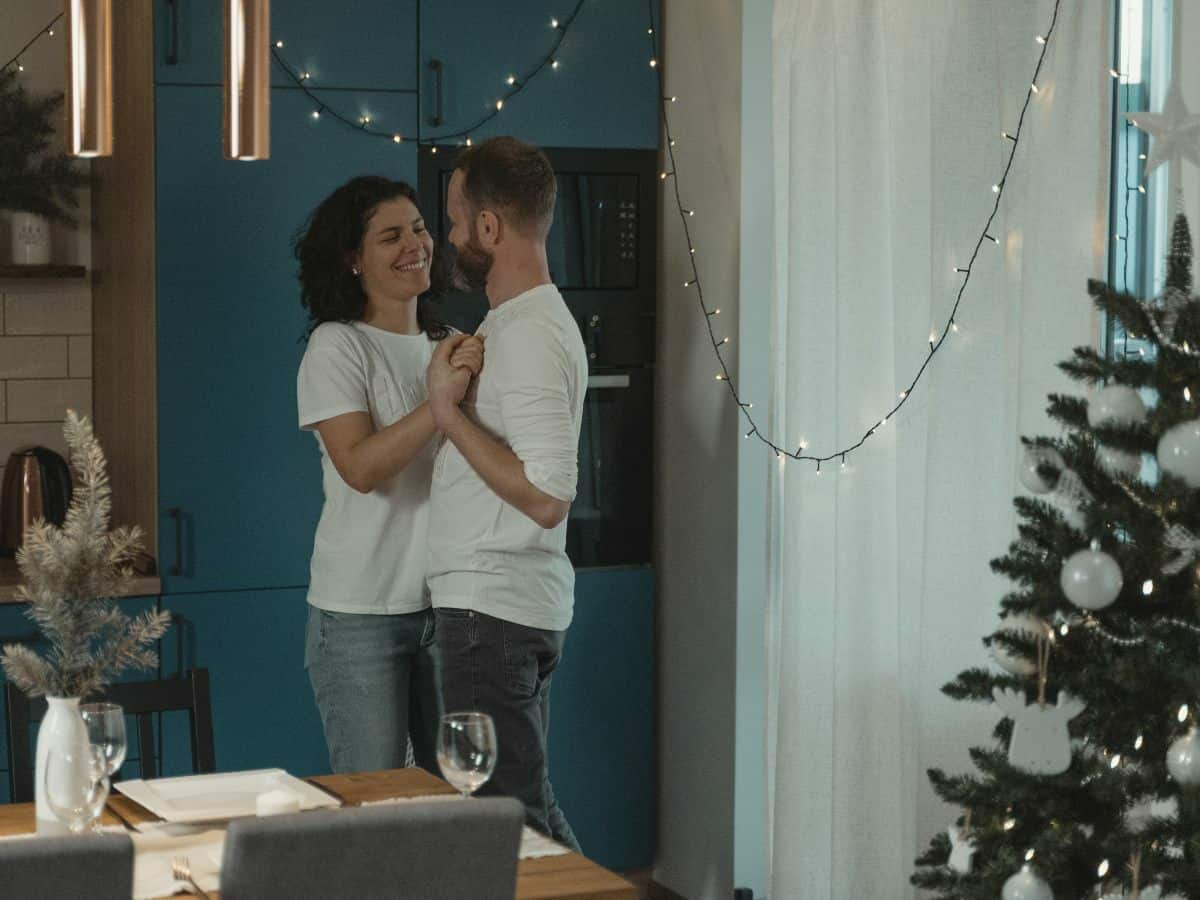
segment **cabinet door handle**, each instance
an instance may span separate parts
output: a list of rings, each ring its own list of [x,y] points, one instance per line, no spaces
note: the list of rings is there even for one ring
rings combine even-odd
[[[429,124],[434,127],[441,126],[443,119],[444,85],[443,76],[444,65],[439,59],[430,59],[429,67],[433,73],[435,88],[435,106],[433,114],[429,118]]]
[[[178,507],[173,507],[165,510],[166,514],[175,520],[175,555],[173,564],[168,571],[168,575],[177,576],[182,575],[183,540],[183,516],[182,509]]]
[[[178,6],[179,0],[166,0],[168,11],[168,45],[165,55],[165,64],[171,66],[178,65],[179,31],[179,13]]]

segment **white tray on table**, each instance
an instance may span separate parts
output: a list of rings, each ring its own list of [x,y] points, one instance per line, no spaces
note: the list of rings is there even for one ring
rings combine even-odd
[[[166,821],[186,823],[208,822],[255,815],[257,797],[270,791],[284,791],[296,797],[302,810],[340,807],[339,801],[320,789],[278,768],[227,773],[218,773],[147,780],[133,779],[115,783],[113,788]]]

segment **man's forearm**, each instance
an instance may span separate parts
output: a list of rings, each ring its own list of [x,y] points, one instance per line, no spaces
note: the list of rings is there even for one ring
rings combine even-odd
[[[437,412],[436,418],[447,439],[451,441],[484,482],[503,500],[516,508],[542,527],[548,529],[556,527],[567,515],[569,503],[555,498],[536,487],[526,478],[523,464],[512,450],[497,440],[469,419],[458,407]]]

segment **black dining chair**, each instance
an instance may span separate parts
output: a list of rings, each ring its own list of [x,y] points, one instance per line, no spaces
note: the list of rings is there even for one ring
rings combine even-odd
[[[523,816],[523,805],[511,798],[490,798],[466,801],[409,802],[352,809],[310,811],[301,814],[241,819],[231,822],[225,840],[221,870],[221,900],[263,900],[280,897],[396,897],[429,900],[513,900]]]
[[[58,900],[62,898],[85,897],[89,900],[129,900],[133,890],[133,844],[128,836],[119,834],[93,835],[78,835],[26,838],[0,841],[0,895],[23,900]]]
[[[158,772],[155,750],[154,716],[158,713],[187,710],[190,720],[192,767],[194,773],[212,773],[216,768],[208,669],[196,668],[177,678],[112,684],[106,688],[102,699],[121,705],[136,721],[136,742],[142,779],[155,778]],[[34,761],[31,746],[31,727],[46,715],[47,705],[44,698],[29,698],[11,683],[5,683],[5,710],[8,738],[8,758],[11,802],[30,802],[34,800]]]

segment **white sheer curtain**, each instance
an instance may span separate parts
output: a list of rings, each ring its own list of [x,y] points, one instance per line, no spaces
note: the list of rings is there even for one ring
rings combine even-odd
[[[996,713],[947,700],[938,689],[964,667],[987,662],[978,638],[994,629],[1004,584],[986,565],[1014,536],[1018,435],[1048,433],[1044,395],[1068,385],[1053,365],[1076,345],[1096,342],[1100,328],[1084,290],[1087,277],[1105,277],[1109,145],[1108,4],[1065,0],[993,233],[1002,243],[983,245],[953,334],[900,414],[845,464],[781,463],[774,476],[768,637],[769,682],[767,755],[772,898],[895,898],[908,896],[912,860],[952,817],[928,787],[926,767],[968,768],[968,746],[989,741]],[[1000,132],[1014,131],[1054,2],[1045,0],[776,0],[773,33],[776,230],[773,432],[788,444],[824,453],[853,442],[890,408],[928,353],[930,326],[942,329],[979,231],[986,220],[1009,145]]]

